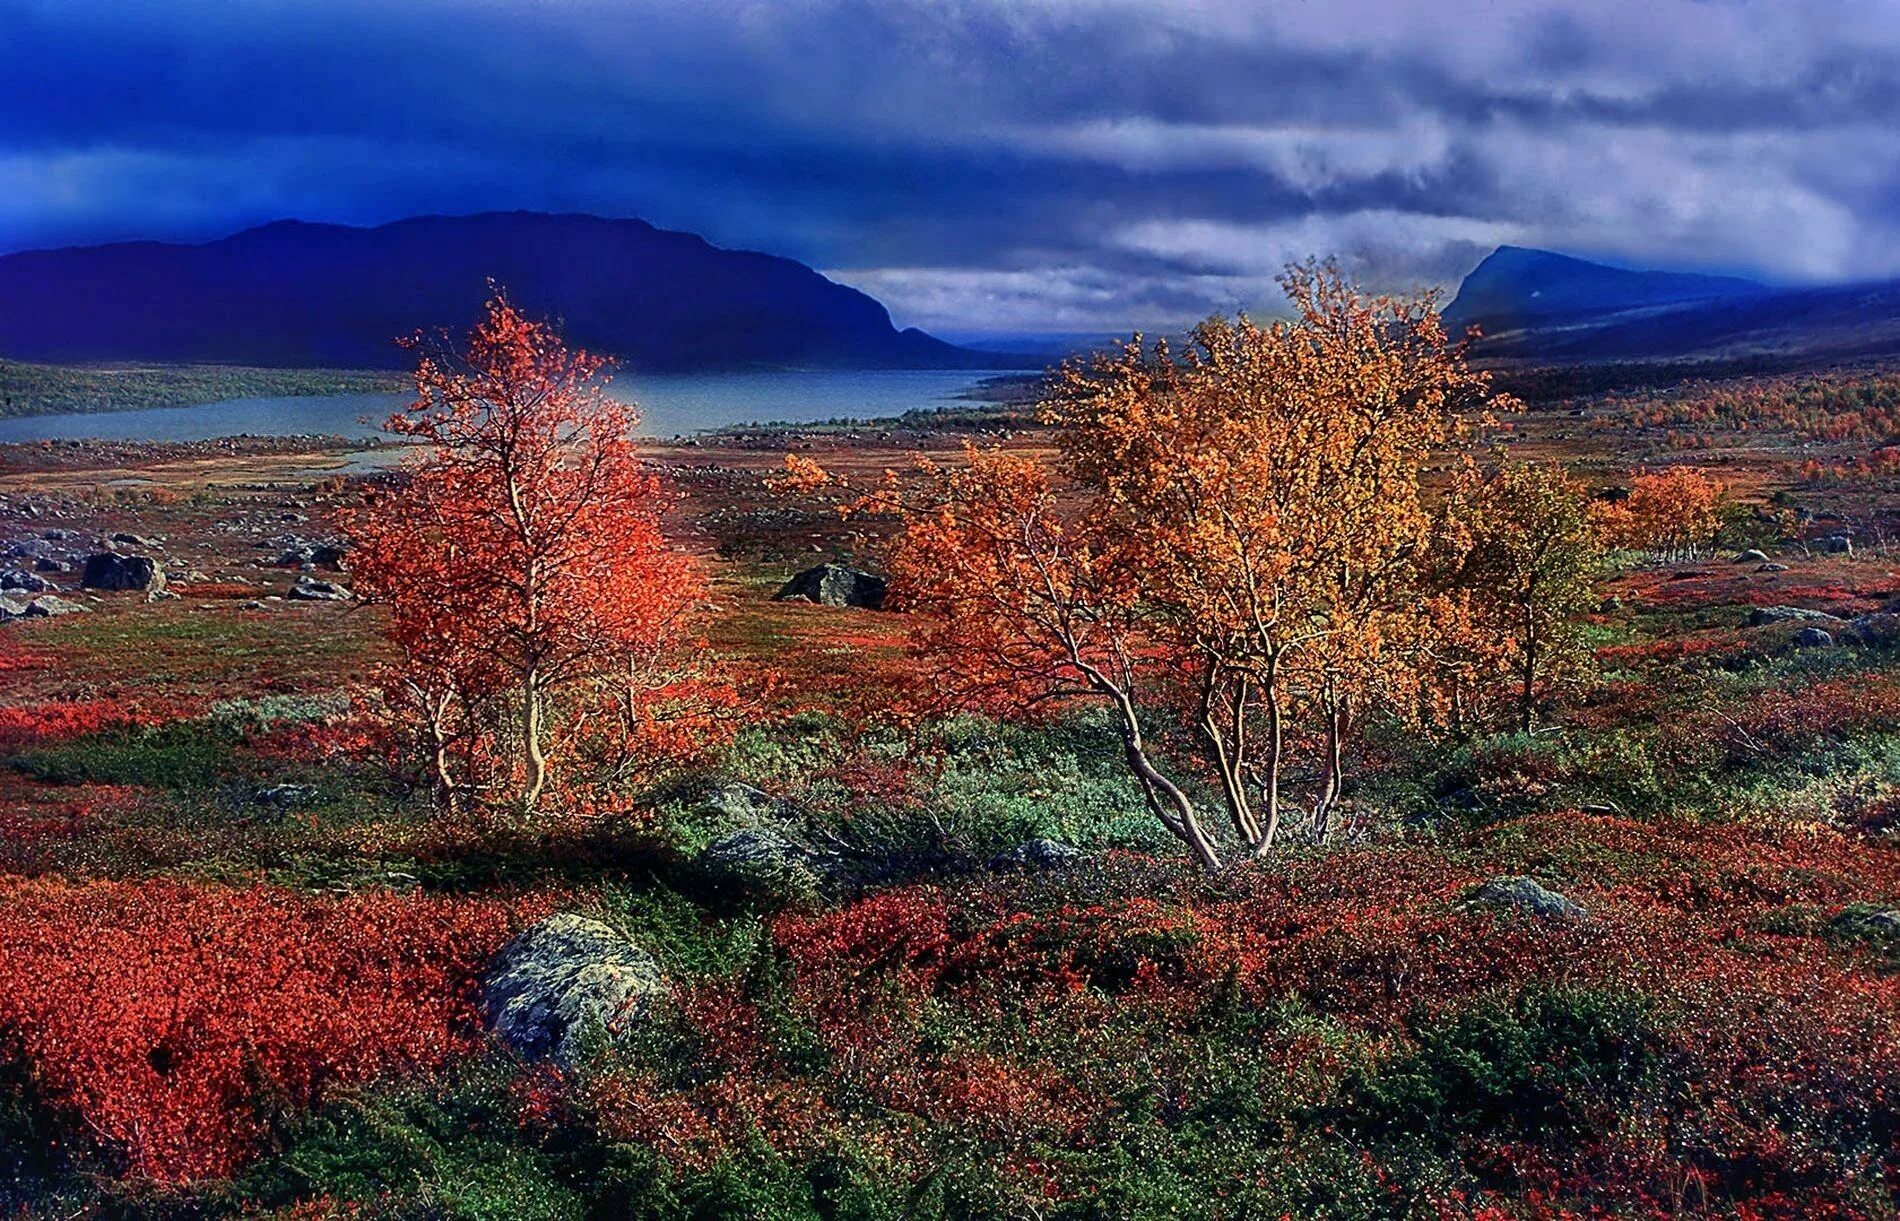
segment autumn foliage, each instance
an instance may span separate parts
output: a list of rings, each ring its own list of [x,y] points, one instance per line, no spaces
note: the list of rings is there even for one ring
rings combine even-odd
[[[1439,679],[1432,687],[1441,714],[1457,732],[1493,722],[1495,708],[1507,708],[1520,731],[1535,729],[1539,710],[1557,691],[1574,686],[1588,674],[1592,658],[1578,621],[1595,603],[1593,583],[1602,559],[1601,535],[1591,520],[1587,491],[1557,464],[1534,464],[1503,460],[1484,465],[1467,457],[1442,507],[1432,569],[1429,609],[1434,623],[1430,653]]]
[[[565,765],[591,764],[594,776],[617,776],[645,754],[688,750],[724,700],[704,679],[692,619],[705,594],[699,568],[666,541],[660,523],[669,499],[655,477],[643,471],[632,439],[633,411],[606,395],[606,358],[567,348],[552,327],[528,319],[497,293],[460,354],[426,349],[416,373],[417,399],[387,427],[421,446],[393,484],[372,491],[346,519],[359,590],[384,605],[401,660],[389,683],[392,701],[415,727],[440,799],[451,807],[471,801],[532,811]]]
[[[1054,470],[1035,458],[972,449],[959,469],[926,469],[933,491],[918,503],[890,490],[870,499],[905,521],[892,561],[899,598],[928,617],[917,639],[964,695],[981,688],[1031,701],[1085,694],[1115,709],[1127,758],[1155,814],[1211,868],[1220,854],[1184,786],[1161,767],[1143,725],[1165,714],[1191,729],[1199,764],[1216,775],[1229,824],[1249,852],[1273,845],[1295,786],[1308,831],[1323,838],[1340,794],[1349,741],[1366,718],[1416,710],[1428,634],[1419,584],[1434,528],[1419,486],[1425,458],[1459,431],[1459,411],[1484,405],[1487,385],[1448,338],[1430,298],[1366,297],[1329,266],[1301,266],[1285,278],[1293,321],[1209,320],[1179,349],[1139,344],[1061,371],[1041,409],[1060,453]]]
[[[138,1176],[173,1181],[228,1175],[256,1148],[269,1106],[307,1108],[335,1087],[364,1082],[393,1071],[437,1066],[479,1045],[470,992],[475,971],[504,938],[512,921],[506,907],[491,902],[374,896],[321,900],[270,888],[227,889],[174,883],[71,883],[13,880],[0,888],[0,1027],[10,1048],[29,1063],[50,1103],[77,1113],[86,1131]]]
[[[1600,504],[1597,510],[1599,528],[1614,545],[1646,553],[1665,561],[1696,560],[1712,548],[1726,520],[1730,505],[1727,488],[1721,481],[1686,466],[1672,466],[1662,470],[1636,475],[1625,498]]]

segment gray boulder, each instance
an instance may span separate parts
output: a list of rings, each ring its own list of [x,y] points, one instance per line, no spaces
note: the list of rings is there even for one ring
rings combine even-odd
[[[1841,912],[1830,921],[1831,927],[1838,932],[1875,941],[1890,941],[1900,945],[1900,909],[1885,909],[1870,905],[1853,905]]]
[[[23,618],[38,618],[86,612],[87,607],[51,594],[44,594],[29,598],[14,593],[0,594],[0,623]]]
[[[1043,871],[1059,869],[1087,861],[1091,857],[1087,851],[1051,839],[1040,837],[1030,840],[992,858],[988,866],[995,871]]]
[[[332,569],[342,569],[346,555],[346,548],[341,545],[298,540],[288,545],[280,552],[275,562],[280,566],[294,567],[306,565]]]
[[[255,800],[260,804],[284,808],[307,804],[315,799],[317,792],[315,785],[285,782],[260,788],[255,792]]]
[[[1582,906],[1562,895],[1548,889],[1533,879],[1525,876],[1500,876],[1487,881],[1473,894],[1473,901],[1484,905],[1515,910],[1541,918],[1573,920],[1585,918],[1587,912]]]
[[[293,600],[304,601],[349,601],[354,599],[354,593],[346,587],[320,578],[305,575],[297,578],[288,592],[288,597]]]
[[[773,597],[778,601],[801,600],[823,605],[875,609],[882,608],[888,584],[885,579],[841,564],[826,563],[802,572],[791,578]]]
[[[1776,573],[1783,572],[1788,570],[1788,565],[1782,563],[1770,561],[1758,565],[1755,570],[1758,573]]]
[[[1748,549],[1738,554],[1734,562],[1738,564],[1761,564],[1768,562],[1768,556],[1758,549]]]
[[[31,592],[54,592],[58,590],[58,585],[34,571],[16,569],[0,572],[0,589],[16,589]]]
[[[151,557],[141,555],[101,552],[87,556],[80,583],[84,588],[116,591],[130,590],[163,591],[166,583],[163,571]]]
[[[1828,648],[1835,644],[1834,636],[1822,627],[1808,626],[1799,630],[1792,639],[1792,646],[1797,649],[1812,648]]]
[[[660,970],[650,956],[605,923],[570,913],[559,913],[536,923],[511,941],[490,964],[481,981],[481,1010],[485,1021],[503,1044],[527,1060],[549,1058],[566,1067],[577,1065],[597,1039],[613,1039],[646,1012],[665,986]]]
[[[713,880],[769,897],[784,899],[804,899],[814,897],[826,889],[832,873],[833,859],[779,831],[765,827],[750,826],[736,829],[712,841],[699,855],[696,862]]]
[[[797,810],[795,804],[784,798],[774,796],[752,785],[741,782],[730,782],[713,786],[706,794],[703,805],[723,818],[744,823],[756,823],[767,820],[785,820],[795,817]]]
[[[1827,612],[1805,608],[1785,606],[1755,607],[1748,616],[1748,625],[1755,626],[1793,622],[1838,621],[1838,617]]]
[[[49,617],[77,613],[86,613],[90,608],[78,603],[50,594],[44,594],[30,600],[27,604],[25,613],[27,617]]]
[[[1840,633],[1840,637],[1843,642],[1867,647],[1900,644],[1900,614],[1886,611],[1859,616],[1850,621]]]

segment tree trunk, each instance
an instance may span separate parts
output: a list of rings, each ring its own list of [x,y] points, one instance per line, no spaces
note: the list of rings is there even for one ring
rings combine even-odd
[[[1235,693],[1232,720],[1232,741],[1221,726],[1212,694],[1214,681],[1211,677],[1203,699],[1201,733],[1212,751],[1229,816],[1238,834],[1249,848],[1257,846],[1260,839],[1260,829],[1247,797],[1243,773],[1244,761],[1244,685]]]
[[[1217,850],[1200,823],[1192,802],[1182,790],[1160,772],[1146,755],[1145,746],[1132,704],[1125,694],[1116,693],[1116,701],[1122,720],[1122,738],[1127,762],[1151,800],[1164,815],[1163,822],[1189,846],[1203,868],[1209,872],[1218,872],[1223,866]]]
[[[1255,851],[1256,856],[1264,856],[1274,843],[1280,819],[1280,783],[1284,736],[1282,699],[1275,676],[1270,668],[1267,685],[1268,731],[1266,777],[1262,786],[1266,811],[1259,841]]]
[[[527,787],[522,798],[523,813],[533,812],[548,781],[549,767],[542,742],[543,728],[543,702],[538,671],[532,667],[528,670],[523,687],[523,726],[522,731],[524,758],[527,769]]]

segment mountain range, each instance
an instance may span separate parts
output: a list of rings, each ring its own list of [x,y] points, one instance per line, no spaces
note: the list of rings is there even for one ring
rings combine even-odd
[[[1502,245],[1465,277],[1444,316],[1455,331],[1474,326],[1482,332],[1472,351],[1480,357],[1532,364],[1573,364],[1630,361],[1743,361],[1791,363],[1900,354],[1900,281],[1800,287],[1776,286],[1736,277],[1619,268],[1546,251]]]
[[[817,368],[1042,368],[1066,352],[1099,346],[1099,337],[1075,336],[1057,351],[1046,334],[967,348],[894,324],[880,302],[786,257],[716,247],[698,236],[630,219],[512,212],[413,218],[371,228],[283,221],[197,245],[139,241],[0,256],[0,357],[52,363],[169,362],[284,367],[395,368],[413,359],[394,342],[419,330],[464,329],[474,320],[493,280],[530,314],[558,319],[571,343],[615,355],[637,372]],[[1737,277],[1621,268],[1543,250],[1502,245],[1465,277],[1445,315],[1454,330],[1479,329],[1473,352],[1480,359],[1525,365],[1734,361],[1779,364],[1900,354],[1900,281],[1814,287],[1777,286]]]
[[[718,247],[693,234],[663,230],[639,220],[512,212],[455,217],[423,216],[371,228],[284,221],[201,244],[138,242],[15,253],[0,258],[0,357],[55,363],[134,361],[198,362],[280,367],[380,368],[412,363],[395,338],[438,328],[465,330],[478,314],[493,279],[529,314],[558,318],[570,343],[614,355],[638,371],[804,368],[993,368],[1028,362],[953,346],[916,329],[898,330],[880,302],[788,258]]]

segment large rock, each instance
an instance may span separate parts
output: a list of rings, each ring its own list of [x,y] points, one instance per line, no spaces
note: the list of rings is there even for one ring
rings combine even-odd
[[[1807,626],[1799,630],[1792,639],[1792,646],[1797,649],[1814,648],[1829,648],[1835,644],[1835,637],[1825,629],[1814,626]]]
[[[764,897],[784,900],[809,899],[826,890],[832,871],[832,859],[783,833],[768,827],[742,827],[713,840],[698,856],[699,867],[714,880]]]
[[[1853,618],[1840,632],[1840,639],[1844,642],[1867,647],[1900,644],[1900,613],[1882,611]]]
[[[991,870],[1033,872],[1059,869],[1087,861],[1091,855],[1086,851],[1051,839],[1039,837],[1030,840],[992,858],[989,862]]]
[[[1586,912],[1582,906],[1562,895],[1548,889],[1533,879],[1525,876],[1502,876],[1487,880],[1472,897],[1476,903],[1520,911],[1540,918],[1573,920],[1585,918]]]
[[[729,782],[713,786],[707,792],[703,801],[706,807],[723,818],[742,823],[757,823],[770,820],[781,821],[796,818],[797,806],[787,799],[775,796],[745,782]]]
[[[344,567],[346,556],[346,545],[297,540],[286,545],[275,561],[277,565],[289,567],[308,566],[338,570]]]
[[[42,576],[36,571],[16,569],[0,572],[0,589],[21,590],[36,593],[55,592],[60,588],[57,584]]]
[[[482,1016],[499,1039],[512,1050],[527,1059],[550,1058],[564,1066],[575,1066],[598,1040],[618,1038],[630,1022],[641,1017],[665,985],[658,967],[651,957],[605,923],[570,913],[557,913],[530,927],[508,944],[490,964],[481,981]]]
[[[1778,623],[1796,622],[1837,621],[1838,617],[1827,612],[1801,607],[1780,605],[1753,608],[1747,621],[1752,627]]]
[[[1768,556],[1759,549],[1750,549],[1740,552],[1733,561],[1738,564],[1760,564],[1768,562]]]
[[[152,558],[143,555],[100,552],[87,556],[80,583],[85,588],[105,590],[145,590],[153,592],[163,591],[166,583],[163,571]]]
[[[287,595],[291,600],[306,601],[350,601],[355,597],[351,590],[339,584],[304,574],[294,582]]]
[[[1838,933],[1878,942],[1887,942],[1900,948],[1900,909],[1887,909],[1874,905],[1859,904],[1848,907],[1830,921],[1830,927]]]
[[[774,597],[778,601],[801,600],[824,605],[858,607],[877,609],[882,607],[887,587],[886,579],[840,564],[826,563],[797,574],[786,583]]]
[[[30,600],[27,604],[26,613],[27,617],[50,617],[78,613],[86,613],[89,608],[85,606],[51,594],[44,594]]]
[[[85,612],[89,609],[79,604],[51,594],[43,594],[28,599],[15,593],[0,594],[0,623],[22,618],[46,617]]]

